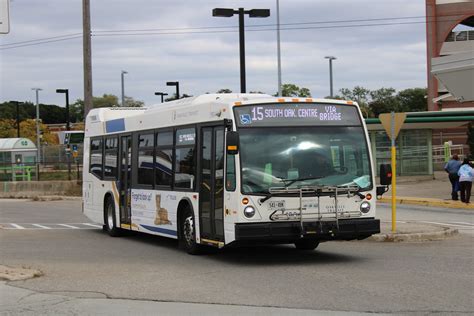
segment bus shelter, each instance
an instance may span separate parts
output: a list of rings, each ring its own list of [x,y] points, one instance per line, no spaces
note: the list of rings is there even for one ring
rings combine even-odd
[[[16,181],[21,180],[30,182],[32,173],[35,169],[35,165],[37,160],[37,149],[34,143],[30,140],[26,138],[0,138],[0,179],[4,181],[7,180]]]

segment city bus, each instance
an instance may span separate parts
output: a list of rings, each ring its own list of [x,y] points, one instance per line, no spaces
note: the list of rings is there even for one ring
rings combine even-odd
[[[129,230],[177,239],[181,247],[191,254],[199,253],[205,246],[222,247],[241,244],[250,245],[271,243],[294,244],[297,249],[313,250],[322,242],[334,240],[360,240],[380,232],[380,221],[375,218],[377,190],[367,129],[359,108],[355,102],[312,98],[278,98],[263,94],[208,94],[140,108],[126,108],[120,107],[92,109],[86,118],[84,148],[83,189],[83,212],[90,220],[103,225],[103,229],[111,236],[118,236]]]

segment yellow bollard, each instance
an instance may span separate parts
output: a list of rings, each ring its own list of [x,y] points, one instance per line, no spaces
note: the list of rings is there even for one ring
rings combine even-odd
[[[392,174],[392,202],[391,200],[392,206],[392,232],[396,232],[396,147],[392,145],[391,150],[391,154]]]

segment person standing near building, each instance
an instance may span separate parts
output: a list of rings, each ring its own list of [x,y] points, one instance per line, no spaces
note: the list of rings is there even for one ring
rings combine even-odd
[[[461,165],[461,163],[457,154],[454,154],[451,159],[447,162],[444,169],[449,175],[449,179],[451,183],[452,187],[452,200],[458,200],[459,182],[459,177],[458,172]]]
[[[470,203],[470,199],[472,186],[472,183],[474,179],[474,169],[470,166],[469,159],[465,158],[463,162],[458,171],[460,187],[461,195],[461,201],[466,203]]]

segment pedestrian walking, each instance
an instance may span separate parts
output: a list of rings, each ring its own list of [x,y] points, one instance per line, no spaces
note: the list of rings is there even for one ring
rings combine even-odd
[[[450,182],[451,182],[452,188],[452,200],[458,200],[458,193],[456,193],[460,190],[459,183],[459,177],[458,172],[461,165],[461,163],[457,154],[454,154],[451,159],[447,162],[444,169],[448,173]]]
[[[460,187],[461,195],[461,201],[466,203],[470,203],[470,199],[472,187],[472,183],[474,179],[474,169],[470,166],[469,159],[465,158],[463,162],[458,171]]]

